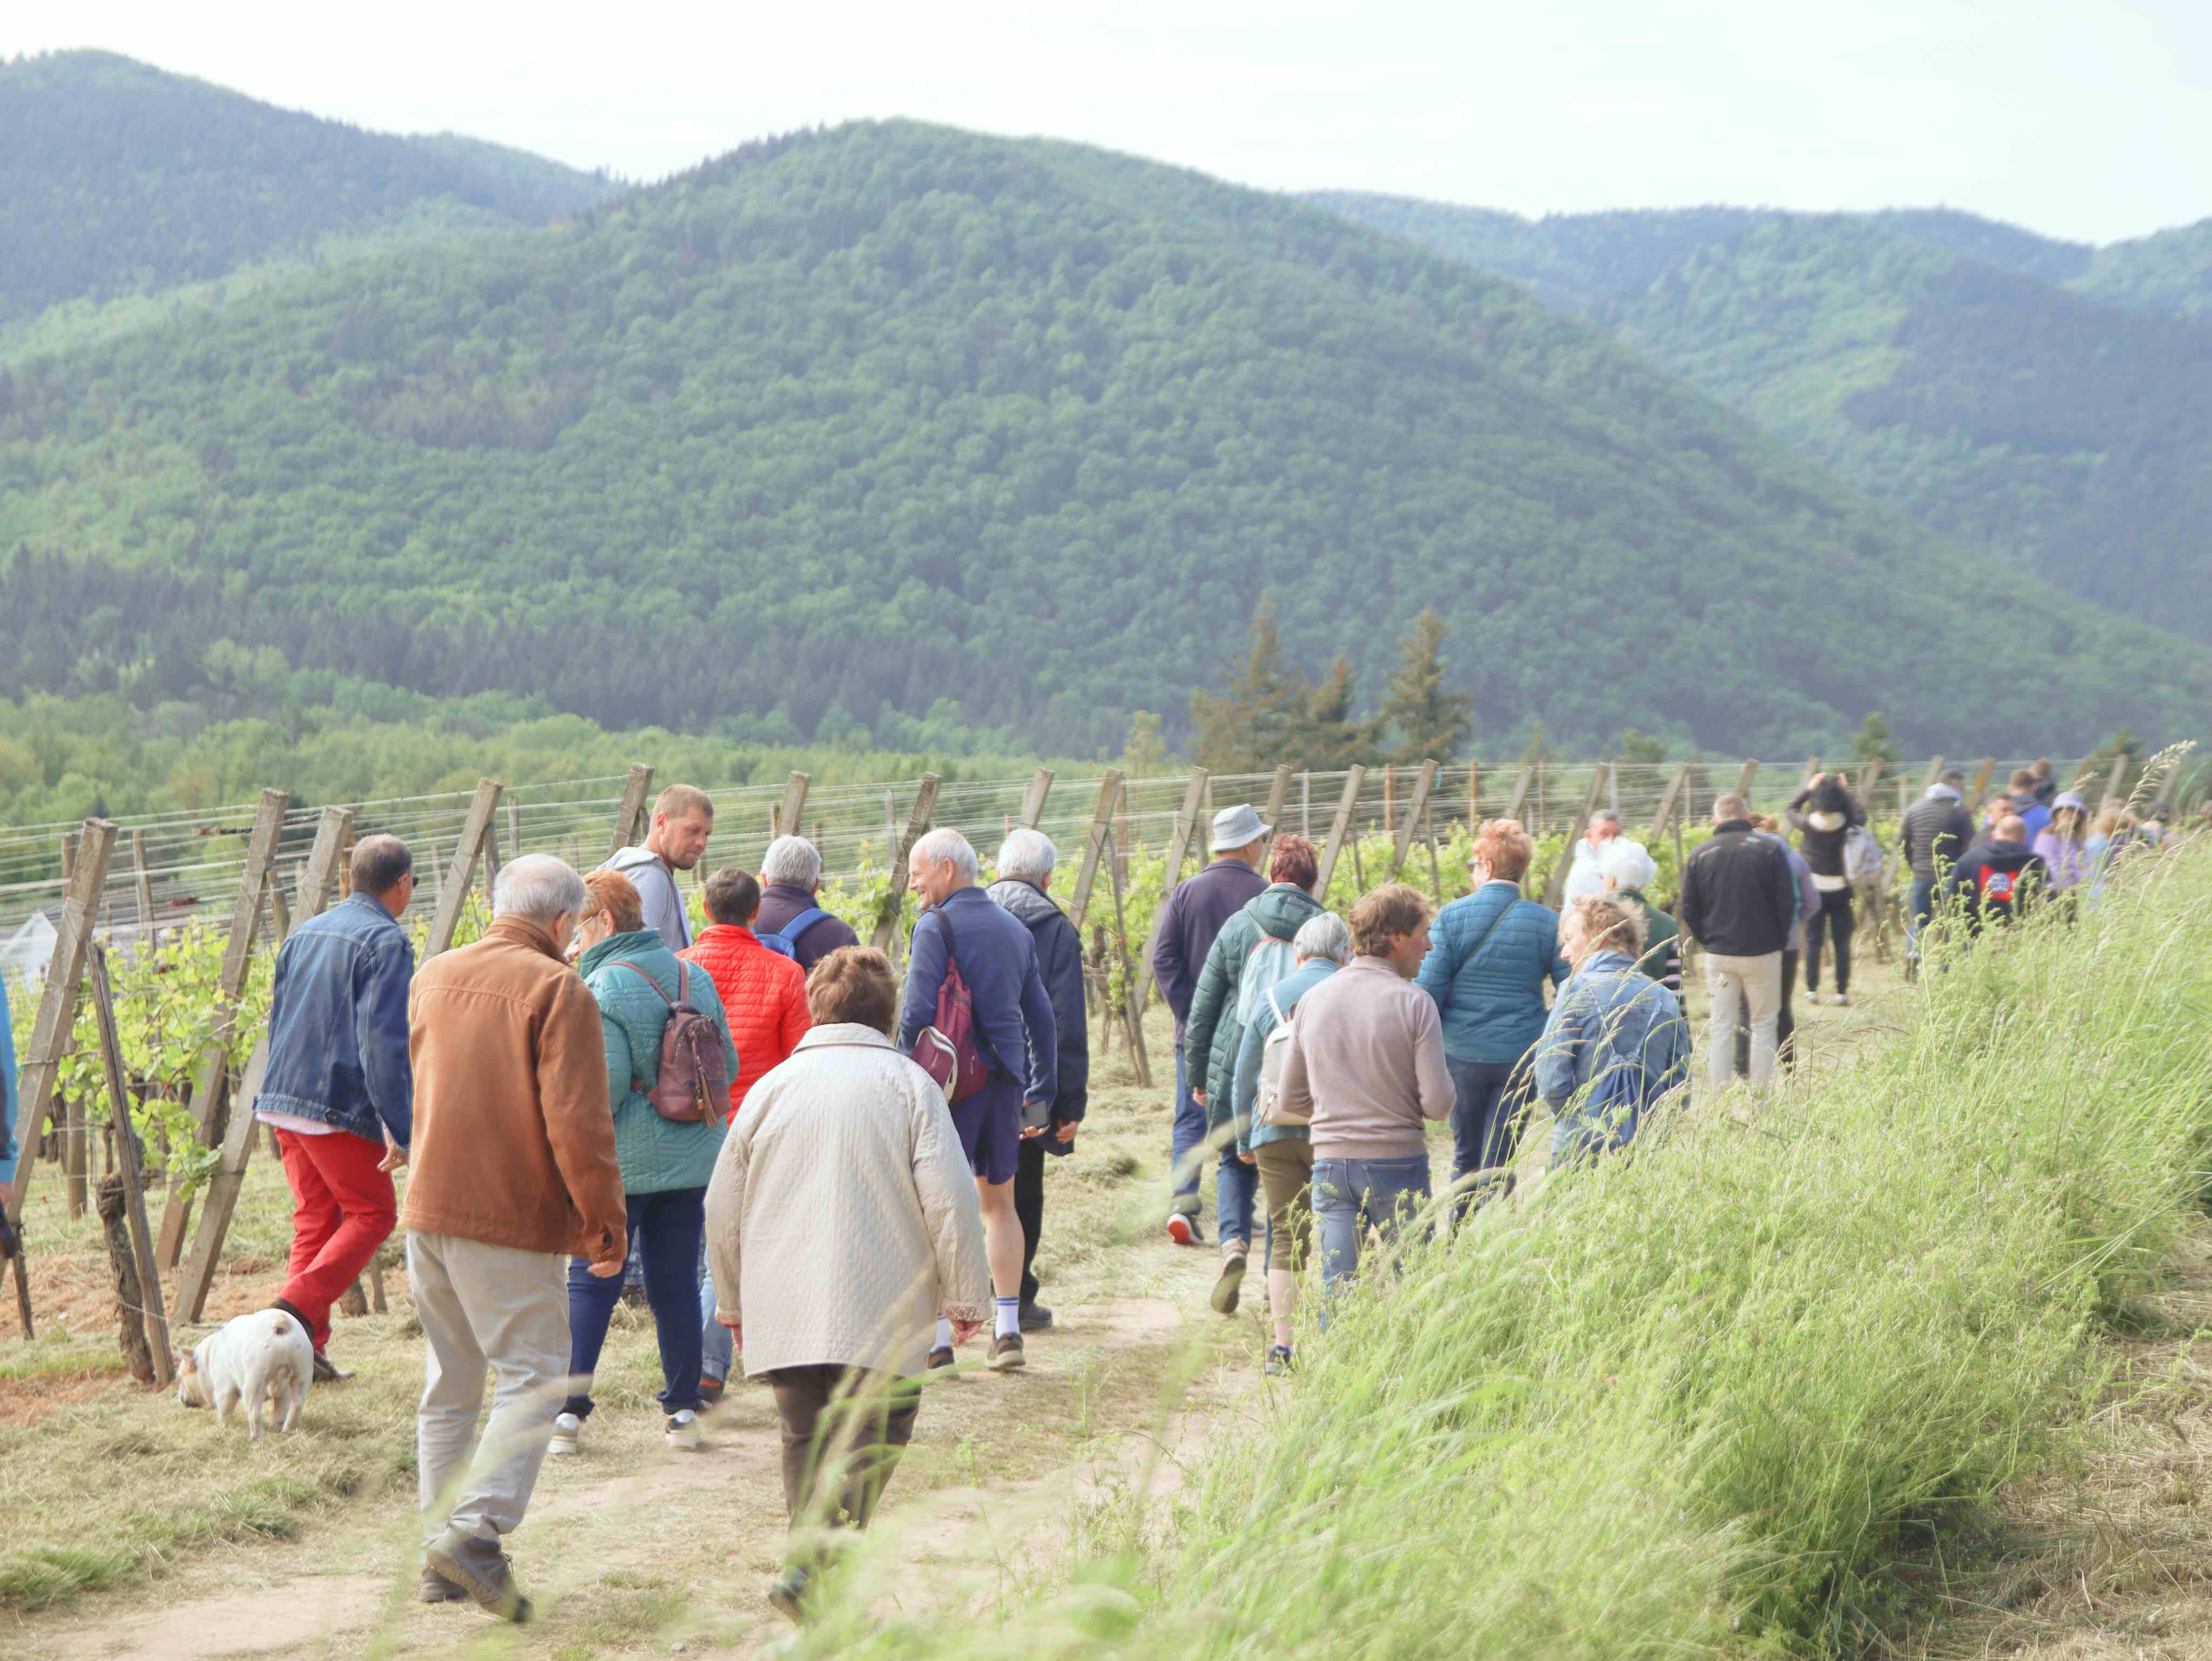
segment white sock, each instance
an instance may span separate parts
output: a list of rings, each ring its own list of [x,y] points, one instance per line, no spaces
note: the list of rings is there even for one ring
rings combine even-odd
[[[1274,1342],[1285,1348],[1291,1345],[1292,1324],[1297,1303],[1297,1284],[1296,1273],[1286,1266],[1274,1266],[1267,1270],[1268,1299],[1274,1326]]]
[[[935,1348],[953,1348],[953,1335],[951,1325],[948,1318],[939,1316],[936,1324]]]
[[[995,1336],[1019,1335],[1019,1297],[1012,1298],[1000,1297],[995,1299]]]

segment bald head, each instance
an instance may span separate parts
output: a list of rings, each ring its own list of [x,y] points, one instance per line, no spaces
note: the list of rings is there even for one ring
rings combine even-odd
[[[2017,814],[2008,814],[1999,818],[1995,823],[1994,831],[1998,839],[2016,842],[2026,842],[2027,834],[2024,819]]]

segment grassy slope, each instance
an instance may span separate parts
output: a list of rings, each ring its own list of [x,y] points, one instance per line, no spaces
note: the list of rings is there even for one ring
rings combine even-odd
[[[1908,745],[1957,747],[1960,710],[1999,748],[2073,743],[2124,721],[2157,731],[2193,715],[2212,684],[2167,638],[2069,605],[1917,533],[1613,344],[1497,283],[1299,205],[1097,151],[893,124],[849,127],[738,155],[562,232],[496,239],[319,274],[204,318],[16,368],[13,417],[0,416],[0,546],[21,539],[85,563],[88,600],[26,618],[17,662],[40,684],[103,674],[149,698],[185,696],[214,636],[281,649],[292,662],[453,696],[498,686],[626,724],[784,704],[803,734],[834,708],[861,721],[949,697],[975,720],[1074,753],[1112,745],[1132,706],[1176,711],[1270,586],[1292,649],[1319,662],[1342,646],[1370,681],[1419,608],[1439,605],[1486,731],[1527,721],[1592,739],[1618,730],[1624,697],[1711,744],[1802,749],[1856,724],[1873,689]],[[1994,690],[1956,647],[1978,633],[2014,642],[2053,684]],[[1654,648],[1595,681],[1581,636],[1618,628],[1625,596]],[[727,649],[692,655],[676,682],[637,641],[701,629]]]
[[[2152,1283],[2180,1230],[2212,1118],[2207,1031],[2212,978],[2194,944],[2212,916],[2212,871],[2199,852],[2139,867],[2134,893],[2065,928],[2057,918],[1948,964],[1904,1025],[1838,1074],[1799,1080],[1769,1104],[1706,1100],[1653,1136],[1640,1157],[1549,1183],[1532,1203],[1485,1220],[1467,1245],[1411,1250],[1401,1280],[1352,1304],[1248,1433],[1218,1440],[1164,1530],[1105,1515],[1074,1578],[1119,1591],[1045,1600],[1032,1585],[981,1628],[887,1628],[855,1597],[808,1640],[807,1655],[986,1656],[1071,1647],[1085,1655],[1343,1653],[1431,1657],[1497,1652],[1609,1658],[1857,1647],[1893,1618],[1891,1559],[1967,1517],[2083,1419],[2099,1374],[2090,1336],[2101,1316]]]

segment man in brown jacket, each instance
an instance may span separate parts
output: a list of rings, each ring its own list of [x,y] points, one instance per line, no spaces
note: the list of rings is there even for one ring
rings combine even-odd
[[[410,1050],[415,1081],[413,1171],[403,1213],[412,1293],[427,1342],[426,1384],[418,1411],[418,1488],[428,1536],[420,1597],[427,1603],[470,1598],[508,1620],[527,1620],[530,1603],[516,1590],[501,1539],[520,1524],[566,1389],[571,1346],[563,1261],[570,1253],[590,1260],[594,1274],[620,1274],[627,1250],[626,1207],[615,1144],[599,1006],[563,955],[588,901],[581,878],[557,857],[532,855],[507,865],[497,879],[493,922],[480,941],[432,959],[415,977],[410,998]],[[497,1374],[493,1408],[478,1449],[474,1434],[488,1368]]]

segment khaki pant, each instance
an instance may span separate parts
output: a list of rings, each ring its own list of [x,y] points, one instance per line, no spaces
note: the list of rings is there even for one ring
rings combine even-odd
[[[1781,1000],[1781,952],[1741,958],[1707,952],[1704,959],[1711,1007],[1707,1052],[1709,1084],[1717,1092],[1733,1081],[1735,1032],[1741,1005],[1748,1009],[1749,1076],[1754,1089],[1766,1089],[1775,1071],[1778,1050],[1778,1026]]]
[[[1312,1198],[1310,1190],[1313,1161],[1310,1141],[1304,1138],[1285,1138],[1261,1145],[1252,1150],[1262,1186],[1268,1220],[1268,1269],[1285,1267],[1302,1272],[1310,1248],[1312,1227]],[[1280,1242],[1286,1261],[1279,1266],[1273,1259]]]
[[[426,1384],[418,1410],[418,1492],[428,1540],[448,1531],[495,1539],[520,1525],[568,1386],[570,1336],[562,1256],[522,1251],[451,1236],[410,1231],[407,1238],[408,1270],[416,1312],[426,1338]],[[478,1447],[476,1428],[489,1369],[496,1378],[492,1409]]]

